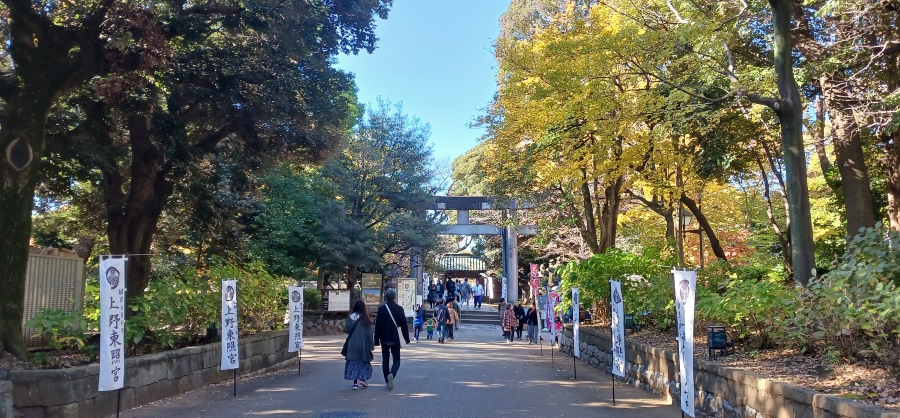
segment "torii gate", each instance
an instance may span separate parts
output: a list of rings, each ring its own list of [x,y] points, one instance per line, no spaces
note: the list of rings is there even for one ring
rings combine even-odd
[[[514,211],[522,209],[529,209],[531,205],[525,204],[520,208],[515,200],[500,204],[495,203],[493,198],[482,196],[434,196],[434,203],[425,205],[425,210],[455,210],[457,214],[457,225],[448,225],[442,234],[449,235],[501,235],[503,239],[503,276],[507,277],[507,296],[513,299],[518,297],[518,261],[517,239],[518,235],[536,235],[536,226],[518,226],[514,228],[510,228],[493,225],[469,224],[469,210],[505,210]],[[424,272],[419,254],[418,253],[410,260],[412,273],[419,283],[424,279]],[[423,292],[421,288],[417,285],[417,293]]]

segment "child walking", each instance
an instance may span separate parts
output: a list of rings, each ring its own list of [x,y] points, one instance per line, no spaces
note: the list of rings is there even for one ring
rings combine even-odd
[[[433,334],[435,326],[435,321],[433,317],[425,321],[427,336],[426,338],[429,340],[433,339]]]

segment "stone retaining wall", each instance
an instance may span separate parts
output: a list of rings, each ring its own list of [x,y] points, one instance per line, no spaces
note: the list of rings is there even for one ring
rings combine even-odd
[[[52,370],[24,370],[0,372],[0,418],[14,417],[35,418],[86,418],[105,417],[116,413],[117,392],[98,392],[99,365],[92,365],[68,369]],[[220,371],[220,343],[204,345],[126,359],[125,387],[121,391],[121,411],[233,378],[233,371]],[[297,353],[287,353],[288,339],[288,330],[283,330],[240,338],[240,376],[246,377],[288,367],[298,361]],[[5,388],[11,386],[11,406],[5,406],[4,401],[10,394]],[[3,408],[14,409],[8,412]]]
[[[816,393],[815,391],[765,379],[759,376],[695,358],[694,366],[696,398],[695,407],[698,417],[753,418],[900,418],[900,413],[887,411],[874,406],[834,396]],[[626,335],[626,383],[661,396],[676,404],[680,402],[676,353],[628,340]],[[580,360],[609,374],[612,360],[610,352],[611,338],[607,332],[589,328],[580,328]],[[570,326],[565,328],[560,336],[560,351],[572,355],[573,332]]]

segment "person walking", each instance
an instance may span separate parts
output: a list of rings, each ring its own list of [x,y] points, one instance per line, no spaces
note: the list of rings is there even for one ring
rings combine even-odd
[[[459,328],[459,324],[461,323],[461,311],[460,304],[456,301],[458,300],[454,298],[449,301],[452,303],[452,306],[455,311],[457,315],[457,317],[454,323],[454,327],[458,332]]]
[[[456,290],[456,284],[454,280],[448,278],[446,282],[445,287],[447,295],[446,296],[446,300],[448,300],[453,297],[455,296]]]
[[[473,304],[475,308],[481,308],[482,303],[482,299],[485,291],[484,286],[480,283],[476,282],[476,283],[472,289],[473,297]]]
[[[436,323],[434,318],[432,317],[433,318],[428,318],[425,322],[426,334],[427,332],[426,339],[429,339],[427,340],[433,339],[433,335]]]
[[[430,283],[428,287],[428,289],[427,300],[429,304],[431,309],[435,309],[434,308],[437,298],[437,287],[435,283]]]
[[[439,299],[438,303],[433,312],[434,320],[435,318],[439,344],[440,343],[444,343],[447,325],[449,318],[449,312],[447,308],[444,303],[444,299]]]
[[[371,363],[375,357],[373,353],[375,344],[373,336],[372,321],[368,314],[365,303],[362,299],[357,299],[354,304],[352,312],[344,326],[344,332],[348,334],[346,342],[346,351],[342,353],[345,357],[345,367],[344,376],[345,380],[353,380],[352,390],[358,390],[360,386],[364,388],[368,387],[367,381],[371,378],[373,369]]]
[[[459,321],[459,317],[457,312],[453,308],[453,302],[451,301],[446,304],[448,315],[447,327],[450,340],[454,340],[454,327]]]
[[[465,278],[463,283],[461,293],[462,301],[468,308],[469,304],[469,300],[472,292],[472,288],[469,282],[469,278]]]
[[[511,344],[513,341],[516,323],[515,313],[512,305],[506,305],[506,309],[503,313],[501,322],[504,333],[504,337],[506,338],[507,344]]]
[[[413,322],[414,330],[414,337],[413,342],[418,344],[420,334],[425,321],[424,320],[424,307],[420,305],[416,304],[414,307],[414,318]]]
[[[532,302],[531,306],[526,314],[526,322],[528,329],[528,338],[529,344],[538,344],[538,332],[540,328],[539,323],[539,317],[536,303]]]
[[[522,336],[523,330],[525,323],[525,319],[526,313],[521,301],[517,300],[514,306],[514,310],[517,322],[516,332],[518,340],[522,340]]]
[[[399,369],[401,358],[400,353],[401,337],[406,344],[410,343],[408,328],[403,307],[396,303],[397,291],[389,287],[385,292],[385,303],[378,308],[374,333],[374,345],[381,345],[383,362],[382,369],[388,390],[392,390],[394,386],[394,380]],[[391,365],[391,358],[394,363]]]

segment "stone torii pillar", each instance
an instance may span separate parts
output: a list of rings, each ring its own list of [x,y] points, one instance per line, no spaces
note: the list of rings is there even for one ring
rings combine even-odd
[[[493,198],[482,196],[435,196],[433,204],[426,205],[426,210],[455,210],[457,214],[457,225],[448,225],[442,234],[449,235],[501,235],[503,239],[503,269],[502,276],[507,277],[507,299],[514,300],[518,298],[518,256],[517,239],[518,235],[536,235],[536,226],[525,226],[503,227],[492,225],[469,224],[469,210],[508,210],[511,217],[515,222],[515,211],[522,209],[529,209],[530,205],[525,204],[520,208],[515,200],[499,204],[495,203]],[[416,277],[421,280],[421,268]]]

